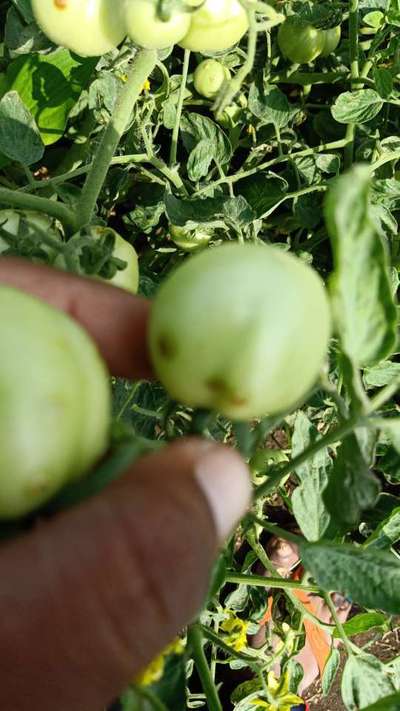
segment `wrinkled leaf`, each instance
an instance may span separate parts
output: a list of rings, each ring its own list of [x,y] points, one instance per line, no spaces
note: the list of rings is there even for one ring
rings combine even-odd
[[[400,607],[400,562],[391,554],[376,550],[359,548],[351,545],[338,545],[327,543],[303,543],[301,547],[303,562],[306,568],[313,576],[321,587],[328,591],[337,590],[362,606],[373,609],[381,609],[394,614],[398,614]]]
[[[327,228],[331,238],[334,255],[334,273],[331,280],[331,290],[334,314],[343,349],[349,357],[360,366],[374,365],[391,353],[394,348],[397,337],[397,314],[391,291],[391,282],[385,249],[370,213],[369,193],[370,189],[370,170],[363,166],[356,166],[349,172],[334,182],[328,193],[325,208]]]
[[[392,693],[395,689],[391,680],[390,675],[383,664],[374,656],[368,654],[364,654],[359,656],[349,658],[344,669],[341,688],[343,701],[348,711],[356,711],[385,697]]]

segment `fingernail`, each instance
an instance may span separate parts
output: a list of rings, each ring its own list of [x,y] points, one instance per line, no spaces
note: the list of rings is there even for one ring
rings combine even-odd
[[[215,445],[208,448],[200,458],[195,469],[195,476],[207,500],[211,510],[220,542],[223,543],[247,510],[251,500],[251,486],[249,473],[246,465],[237,453],[230,449]]]

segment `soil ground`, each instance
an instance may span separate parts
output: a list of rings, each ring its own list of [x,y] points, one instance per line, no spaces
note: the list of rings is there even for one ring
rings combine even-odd
[[[400,618],[396,622],[396,628],[382,636],[375,631],[359,635],[352,638],[356,645],[362,647],[368,644],[368,651],[384,662],[388,662],[400,655]],[[342,659],[341,666],[329,695],[325,697],[322,696],[322,690],[320,682],[314,683],[307,691],[305,696],[311,711],[346,711],[341,698],[340,687],[341,675],[345,661],[345,654],[342,654]]]

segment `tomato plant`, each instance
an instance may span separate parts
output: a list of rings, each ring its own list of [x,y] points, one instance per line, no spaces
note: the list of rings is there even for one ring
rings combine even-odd
[[[0,410],[0,438],[2,443],[0,457],[0,519],[12,519],[27,514],[45,502],[68,481],[82,477],[104,452],[108,443],[110,419],[110,396],[106,370],[94,346],[85,333],[75,322],[36,299],[16,290],[0,286],[0,327],[2,347],[0,378],[2,396]]]
[[[396,3],[368,0],[272,4],[247,0],[28,1],[0,2],[0,260],[15,255],[121,285],[154,300],[150,345],[161,383],[112,379],[113,419],[111,446],[102,466],[95,463],[107,444],[108,413],[101,419],[97,399],[105,390],[103,365],[76,326],[21,293],[11,305],[10,289],[0,290],[0,493],[0,535],[11,535],[3,520],[16,515],[16,525],[27,531],[44,500],[69,480],[69,488],[51,502],[51,511],[62,509],[72,490],[76,502],[104,483],[104,469],[117,479],[126,445],[137,453],[195,433],[238,449],[251,467],[254,503],[216,563],[208,600],[200,617],[122,694],[113,711],[145,707],[181,711],[203,705],[210,711],[246,711],[297,706],[310,695],[310,677],[321,669],[326,699],[310,701],[317,709],[338,705],[329,695],[329,686],[337,674],[346,710],[396,708],[400,683],[397,641],[389,653],[387,639],[395,639],[400,598],[399,537],[399,318],[397,301],[400,279],[399,11]],[[61,421],[58,398],[52,398],[51,423],[46,388],[33,385],[38,377],[67,404],[74,417]],[[95,442],[84,462],[76,438],[91,428],[86,442]],[[44,437],[57,420],[58,456]],[[21,489],[33,470],[44,488]],[[318,641],[319,659],[306,662],[311,639]],[[74,345],[60,355],[50,336]],[[85,406],[75,413],[72,403],[78,389]],[[49,482],[46,456],[54,473]],[[385,655],[378,649],[384,634]]]

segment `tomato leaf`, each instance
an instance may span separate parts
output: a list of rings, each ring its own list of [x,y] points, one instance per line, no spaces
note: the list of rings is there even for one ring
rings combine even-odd
[[[379,114],[384,104],[384,102],[379,93],[372,89],[362,89],[354,92],[345,92],[339,95],[331,109],[332,116],[337,122],[347,124],[357,123],[360,124],[369,122]]]
[[[331,466],[332,462],[327,449],[323,449],[295,471],[300,480],[300,484],[293,493],[292,498],[293,512],[300,527],[306,538],[311,541],[320,540],[330,523],[330,516],[322,498],[322,493],[328,482],[328,471]],[[292,441],[292,453],[293,457],[306,449],[318,436],[318,432],[304,413],[300,411],[296,417]]]
[[[324,502],[334,521],[342,524],[345,530],[357,523],[363,510],[372,508],[378,496],[380,489],[379,482],[370,471],[355,434],[351,434],[344,439],[338,450],[334,464],[329,476],[329,480],[323,495]]]
[[[326,696],[328,695],[336,677],[340,664],[340,654],[338,650],[334,647],[333,647],[330,654],[326,664],[324,670],[322,678],[322,687],[323,695]]]
[[[346,634],[349,637],[369,630],[378,627],[385,626],[387,618],[383,613],[377,612],[368,612],[356,615],[352,618],[344,623],[343,622],[343,627]],[[337,629],[335,629],[333,635],[336,639],[341,637]]]
[[[5,156],[26,166],[32,165],[41,159],[44,153],[44,146],[41,137],[34,119],[20,99],[17,93],[12,91],[4,95],[0,102],[0,150]]]
[[[364,708],[363,711],[398,711],[400,707],[400,693],[396,693],[382,699],[374,704]]]
[[[326,590],[338,590],[354,601],[368,608],[378,608],[394,614],[398,613],[400,602],[400,562],[392,555],[385,552],[360,548],[350,545],[339,545],[327,543],[302,543],[301,552],[304,565],[311,573],[321,587]]]
[[[9,84],[9,89],[17,92],[20,98],[35,119],[45,145],[52,144],[61,138],[65,129],[69,113],[75,104],[82,90],[88,84],[97,60],[79,58],[63,48],[49,54],[32,54],[20,57],[13,61],[7,70],[7,77]]]
[[[329,190],[325,205],[325,213],[327,228],[331,239],[334,255],[334,273],[330,283],[335,321],[345,353],[359,366],[373,365],[392,353],[397,339],[397,312],[393,299],[386,253],[375,223],[371,216],[369,199],[370,187],[370,170],[363,166],[357,166],[334,182]]]
[[[343,700],[348,711],[357,711],[364,708],[368,704],[376,702],[395,691],[395,689],[389,673],[385,666],[374,656],[367,654],[363,654],[358,656],[351,656],[346,663],[343,674],[341,688]]]
[[[391,513],[368,538],[364,545],[371,548],[382,549],[389,548],[400,539],[400,507],[396,507]]]

